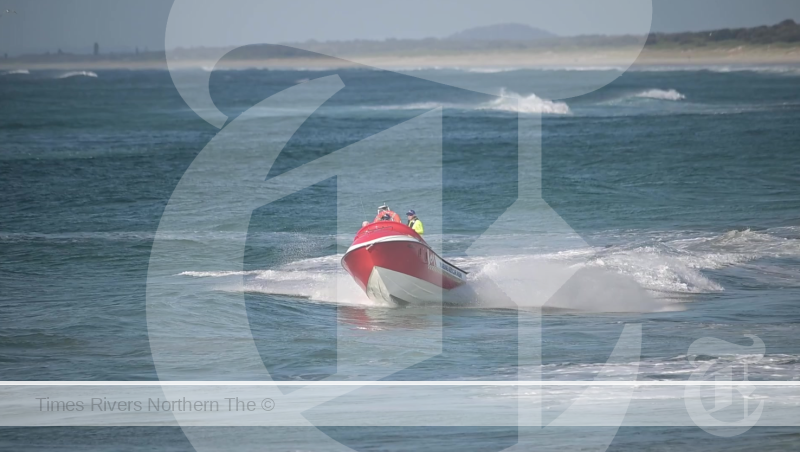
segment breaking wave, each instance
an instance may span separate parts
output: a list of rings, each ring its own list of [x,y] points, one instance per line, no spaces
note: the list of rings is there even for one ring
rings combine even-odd
[[[707,272],[735,266],[742,266],[759,259],[770,258],[786,258],[800,256],[800,240],[783,237],[775,233],[759,232],[746,229],[741,231],[735,230],[722,234],[687,238],[655,238],[644,243],[609,247],[604,249],[587,261],[588,266],[610,269],[618,273],[630,276],[645,288],[657,291],[691,294],[719,292],[724,291],[724,287],[709,276]],[[762,270],[756,266],[755,270],[763,277]]]
[[[553,71],[576,72],[606,72],[610,71],[617,72],[625,72],[628,68],[621,66],[545,66],[547,67],[533,68],[533,69],[545,71]]]
[[[526,96],[522,96],[513,92],[502,89],[498,97],[491,101],[477,105],[431,102],[421,102],[405,104],[369,107],[375,110],[431,110],[439,107],[460,109],[467,110],[484,110],[525,113],[564,115],[572,113],[566,103],[548,100],[540,98],[533,94]]]
[[[684,95],[673,89],[666,90],[658,89],[651,89],[639,93],[634,96],[636,97],[643,98],[647,98],[661,100],[665,100],[676,101],[686,99],[685,95]]]
[[[749,271],[753,278],[779,278],[784,285],[798,280],[798,274],[776,273],[755,260],[766,258],[792,258],[800,256],[800,238],[783,237],[781,231],[757,232],[748,229],[713,235],[688,236],[677,233],[655,233],[646,236],[622,237],[623,244],[604,247],[590,247],[547,253],[452,258],[452,262],[470,272],[467,285],[452,291],[446,299],[447,303],[468,307],[495,308],[515,307],[523,300],[530,300],[531,307],[603,312],[654,312],[680,309],[680,305],[698,295],[724,292],[725,288],[713,272],[729,267],[739,267]],[[297,261],[274,269],[241,271],[186,271],[179,275],[198,278],[214,278],[216,289],[298,297],[315,301],[354,305],[376,306],[340,267],[341,254]],[[508,240],[519,242],[520,236]]]
[[[29,70],[25,69],[21,69],[17,70],[13,70],[2,73],[2,75],[28,75],[30,74]]]
[[[678,303],[692,300],[696,295],[718,293],[726,291],[714,272],[730,267],[744,268],[753,279],[778,281],[782,284],[797,284],[799,274],[780,271],[758,260],[768,258],[795,258],[800,256],[800,239],[781,236],[780,231],[758,232],[748,230],[730,231],[723,234],[687,238],[667,233],[658,233],[649,237],[624,237],[624,244],[602,247],[590,247],[543,254],[498,256],[490,258],[453,258],[453,263],[471,271],[469,285],[455,290],[456,294],[471,303],[486,307],[504,307],[508,306],[507,294],[517,304],[584,311],[617,312],[653,312],[679,309]]]
[[[453,66],[434,66],[398,67],[392,69],[399,72],[434,71],[452,71],[482,74],[489,74],[518,71],[530,71],[534,72],[541,71],[590,72],[596,72],[609,71],[624,72],[627,67],[619,66],[551,66],[505,66],[483,67]]]
[[[561,115],[570,114],[570,109],[566,103],[553,101],[540,98],[534,94],[524,96],[507,90],[502,88],[499,95],[500,97],[486,104],[483,104],[480,108],[484,109],[522,113],[553,114],[557,114]]]
[[[634,65],[629,68],[628,71],[643,72],[691,72],[704,71],[718,73],[749,72],[769,74],[800,75],[800,66],[796,65],[699,65],[652,66],[644,65],[640,66]]]
[[[98,76],[95,72],[89,71],[71,71],[57,76],[58,79],[62,79],[81,76],[95,78],[99,77]]]
[[[622,363],[580,363],[566,362],[545,364],[539,368],[526,368],[521,371],[521,378],[541,371],[544,380],[565,380],[572,381],[594,379],[601,371],[612,380],[682,380],[697,372],[696,364],[692,364],[687,355],[679,355],[669,358],[647,359],[638,362]],[[777,380],[793,380],[800,372],[800,356],[787,354],[767,354],[763,356],[748,354],[716,356],[715,368],[723,368],[728,366],[747,367],[749,379],[760,381]],[[709,357],[690,356],[701,361],[713,359]]]

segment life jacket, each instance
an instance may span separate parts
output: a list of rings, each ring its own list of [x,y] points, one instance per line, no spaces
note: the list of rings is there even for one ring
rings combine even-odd
[[[421,235],[424,233],[424,229],[422,223],[418,218],[419,217],[414,216],[411,220],[408,221],[407,226],[411,228],[416,232]]]
[[[397,213],[394,212],[390,210],[386,210],[379,213],[378,213],[373,221],[373,222],[377,222],[380,221],[382,216],[386,214],[389,214],[391,218],[391,221],[402,223],[402,221]]]

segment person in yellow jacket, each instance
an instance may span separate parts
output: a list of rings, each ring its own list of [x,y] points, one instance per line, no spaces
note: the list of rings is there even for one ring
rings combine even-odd
[[[408,221],[407,225],[420,235],[424,233],[423,225],[416,215],[415,211],[412,209],[407,212]]]

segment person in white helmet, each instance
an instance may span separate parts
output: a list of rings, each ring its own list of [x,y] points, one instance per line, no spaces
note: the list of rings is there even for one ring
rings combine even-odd
[[[398,214],[390,210],[390,209],[385,203],[378,208],[378,212],[373,222],[381,221],[383,216],[387,213],[390,217],[390,220],[395,222],[402,223],[402,222]]]

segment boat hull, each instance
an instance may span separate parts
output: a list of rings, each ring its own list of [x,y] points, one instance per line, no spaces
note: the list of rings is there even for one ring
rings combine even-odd
[[[466,272],[441,259],[420,237],[407,233],[405,225],[393,224],[383,230],[373,229],[373,235],[359,236],[342,259],[342,265],[371,300],[401,303],[441,303],[444,293],[464,284],[466,280]]]

